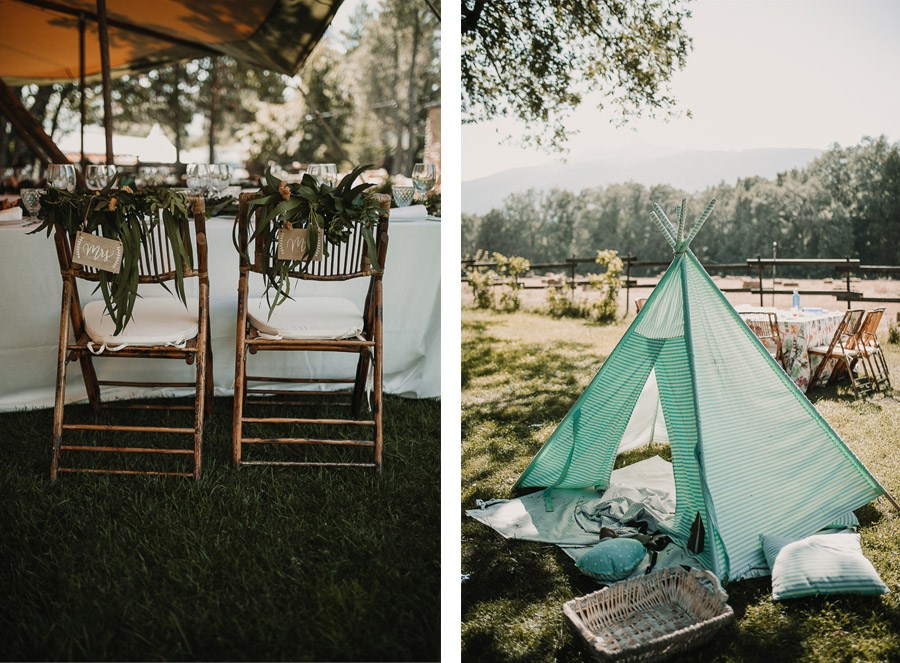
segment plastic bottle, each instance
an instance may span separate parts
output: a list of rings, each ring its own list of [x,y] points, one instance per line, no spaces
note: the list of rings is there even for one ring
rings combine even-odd
[[[799,312],[800,308],[800,296],[797,290],[794,289],[792,299],[792,308],[794,312]]]

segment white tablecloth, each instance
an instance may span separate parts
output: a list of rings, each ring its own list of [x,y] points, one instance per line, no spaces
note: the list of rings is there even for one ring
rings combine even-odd
[[[53,406],[58,332],[62,285],[53,240],[42,235],[27,235],[28,227],[0,226],[0,411]],[[432,220],[392,222],[384,283],[384,389],[388,393],[417,398],[440,397],[440,224]],[[231,240],[233,219],[215,218],[207,221],[210,288],[211,332],[213,346],[216,395],[232,394],[234,375],[238,257]],[[250,357],[248,366],[250,375],[353,377],[357,355],[267,352]],[[129,360],[96,358],[94,362],[101,380],[193,381],[194,368],[176,360]],[[367,281],[360,279],[343,283],[301,283],[301,296],[337,294],[363,304]],[[179,396],[191,391],[172,389],[141,390],[105,387],[101,391],[103,399],[122,398],[137,395]],[[82,401],[86,398],[78,362],[68,364],[67,402]],[[92,283],[79,284],[82,302],[101,297],[91,293]],[[262,286],[260,279],[251,281],[250,296],[261,296]],[[191,279],[188,296],[197,296],[196,280]]]

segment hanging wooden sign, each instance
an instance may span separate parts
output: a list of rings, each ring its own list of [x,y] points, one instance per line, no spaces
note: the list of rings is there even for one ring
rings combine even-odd
[[[102,237],[79,231],[76,235],[76,239],[73,249],[73,261],[80,265],[116,274],[120,273],[123,250],[123,246],[121,241]]]
[[[277,258],[280,260],[289,260],[294,261],[303,260],[307,260],[308,229],[306,228],[297,229],[289,228],[284,228],[278,231],[278,239]],[[323,247],[324,235],[323,230],[319,228],[315,254],[308,259],[310,262],[315,261],[321,261],[323,258]]]

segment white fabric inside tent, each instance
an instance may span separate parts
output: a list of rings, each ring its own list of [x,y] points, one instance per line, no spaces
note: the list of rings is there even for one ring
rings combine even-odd
[[[655,370],[652,369],[636,403],[631,417],[625,430],[617,452],[620,454],[645,445],[651,442],[663,444],[669,444],[669,439],[661,403],[656,377]]]

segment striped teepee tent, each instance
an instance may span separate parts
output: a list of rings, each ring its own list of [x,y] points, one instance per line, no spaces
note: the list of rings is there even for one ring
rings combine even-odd
[[[657,204],[652,217],[675,253],[674,260],[629,329],[584,392],[517,481],[517,488],[537,487],[574,489],[608,485],[617,453],[653,441],[670,443],[676,491],[676,512],[670,533],[673,539],[696,553],[698,561],[724,579],[733,580],[754,575],[767,568],[758,536],[764,533],[802,539],[881,495],[885,490],[791,381],[733,309],[690,250],[689,245],[713,209],[713,199],[685,238],[683,200],[675,226]]]

